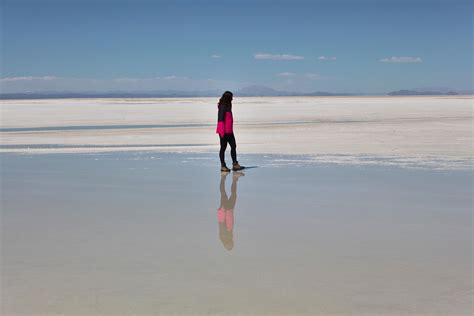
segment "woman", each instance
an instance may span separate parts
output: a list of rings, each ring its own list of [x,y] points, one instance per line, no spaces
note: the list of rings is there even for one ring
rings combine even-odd
[[[219,228],[219,236],[222,243],[227,250],[231,251],[234,245],[233,237],[234,215],[234,210],[236,202],[237,196],[237,181],[239,177],[244,174],[241,172],[234,172],[232,184],[231,189],[231,193],[230,198],[227,194],[225,187],[225,181],[228,174],[227,172],[221,174],[220,189],[221,200],[220,201],[220,206],[217,211]]]
[[[231,150],[231,155],[233,163],[232,170],[237,171],[244,168],[238,164],[236,150],[236,143],[235,138],[233,132],[233,127],[232,104],[233,94],[229,91],[225,91],[218,103],[218,119],[216,133],[218,133],[220,138],[220,151],[219,155],[221,163],[221,172],[230,172],[230,169],[226,166],[225,159],[225,151],[227,147],[227,143],[229,143]]]

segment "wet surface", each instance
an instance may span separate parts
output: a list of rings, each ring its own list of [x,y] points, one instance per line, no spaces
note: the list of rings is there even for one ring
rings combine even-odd
[[[75,145],[53,144],[23,144],[19,145],[15,144],[16,145],[0,145],[0,149],[52,149],[75,148],[128,148],[145,148],[150,147],[150,148],[173,147],[192,147],[209,146],[214,144],[146,144],[132,145],[128,144],[124,145],[119,144],[113,145]]]
[[[146,129],[169,128],[176,128],[197,127],[201,127],[214,126],[214,124],[152,124],[147,125],[108,125],[72,126],[56,126],[40,127],[18,128],[0,128],[0,132],[31,132],[54,131],[63,131],[86,130],[105,130],[110,129],[114,130],[121,129]]]
[[[413,170],[379,166],[340,166],[332,164],[304,163],[294,157],[267,155],[240,155],[240,164],[258,167],[236,174],[220,175],[217,155],[138,152],[97,154],[2,155],[1,267],[2,311],[4,315],[27,314],[101,315],[196,314],[352,314],[470,314],[472,301],[472,171]]]

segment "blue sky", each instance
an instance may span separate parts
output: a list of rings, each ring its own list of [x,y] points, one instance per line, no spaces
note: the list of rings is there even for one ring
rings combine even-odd
[[[472,7],[469,1],[454,0],[370,1],[257,1],[179,1],[45,0],[1,0],[1,55],[0,82],[2,92],[48,91],[108,91],[112,90],[137,91],[176,89],[182,90],[237,89],[243,86],[257,84],[284,90],[382,93],[403,88],[432,87],[448,87],[460,90],[472,90]]]

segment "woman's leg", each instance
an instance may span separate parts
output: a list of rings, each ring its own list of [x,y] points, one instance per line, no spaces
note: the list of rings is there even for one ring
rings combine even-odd
[[[225,188],[225,182],[227,175],[227,173],[221,176],[220,187],[221,200],[220,204],[220,208],[224,208],[226,209],[228,208],[229,200]]]
[[[221,163],[221,167],[222,167],[226,166],[225,159],[225,152],[227,145],[227,140],[225,139],[225,135],[224,137],[220,137],[220,150],[219,155]]]
[[[232,160],[234,164],[237,163],[236,143],[235,139],[234,134],[228,134],[228,140],[231,147],[231,154]]]

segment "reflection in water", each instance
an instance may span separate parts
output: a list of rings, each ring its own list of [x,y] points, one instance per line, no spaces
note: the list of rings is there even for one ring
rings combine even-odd
[[[224,173],[221,175],[220,186],[220,193],[221,195],[220,206],[217,211],[219,227],[219,233],[220,239],[226,249],[230,251],[234,245],[233,236],[234,214],[233,215],[237,197],[237,182],[240,176],[244,176],[244,172],[233,172],[231,190],[231,194],[228,198],[225,187],[225,181],[229,173]]]
[[[96,315],[334,315],[472,315],[472,172],[348,166],[333,164],[272,165],[282,156],[247,156],[257,163],[267,167],[254,170],[237,180],[232,173],[222,180],[213,163],[214,154],[170,154],[113,152],[96,154],[0,155],[1,196],[0,201],[0,315]],[[235,241],[232,237],[232,215],[235,215]],[[238,185],[239,205],[235,203]],[[218,228],[215,224],[217,212],[219,216]]]

